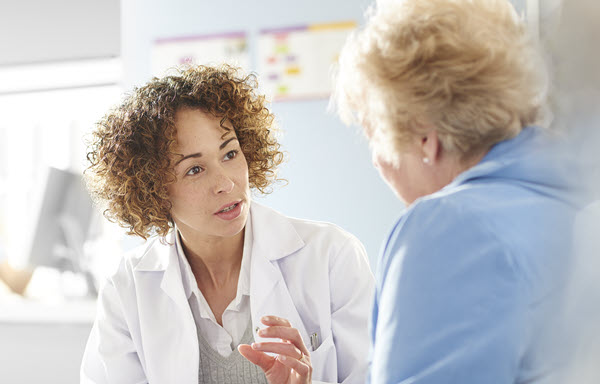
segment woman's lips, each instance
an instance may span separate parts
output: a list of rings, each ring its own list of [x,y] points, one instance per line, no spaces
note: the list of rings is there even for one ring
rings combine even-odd
[[[227,220],[232,220],[240,216],[242,209],[243,201],[238,201],[240,202],[235,202],[224,205],[219,211],[214,214],[222,219]],[[222,211],[225,209],[227,211]],[[231,209],[227,209],[231,207]]]

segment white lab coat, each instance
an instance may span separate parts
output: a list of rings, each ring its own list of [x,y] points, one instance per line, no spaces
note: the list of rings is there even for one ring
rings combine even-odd
[[[310,335],[318,334],[318,346],[311,354],[313,382],[344,383],[364,383],[366,374],[369,343],[367,327],[373,288],[373,279],[363,246],[355,237],[331,224],[289,218],[256,203],[252,203],[249,218],[252,222],[253,234],[250,292],[251,317],[255,341],[264,340],[256,334],[257,327],[264,327],[259,319],[267,314],[287,318],[299,331],[308,349],[312,350]],[[196,326],[182,283],[174,240],[172,234],[167,244],[156,239],[123,259],[117,271],[108,279],[99,296],[98,314],[85,351],[81,369],[81,383],[111,383],[198,384],[199,352]]]

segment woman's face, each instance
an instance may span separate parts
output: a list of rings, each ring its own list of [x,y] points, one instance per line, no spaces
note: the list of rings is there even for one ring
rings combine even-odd
[[[231,129],[227,131],[220,127],[220,119],[197,109],[183,108],[176,113],[175,120],[177,135],[176,155],[172,160],[177,178],[176,182],[168,187],[168,192],[172,205],[171,214],[175,223],[184,236],[207,240],[234,236],[240,233],[245,225],[249,210],[250,198],[248,166],[232,126],[227,121],[224,125]]]

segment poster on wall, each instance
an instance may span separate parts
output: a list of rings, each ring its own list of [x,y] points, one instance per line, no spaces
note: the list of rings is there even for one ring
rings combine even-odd
[[[163,76],[169,73],[174,68],[181,65],[194,64],[205,64],[214,65],[223,63],[227,63],[241,67],[247,71],[250,69],[250,61],[248,49],[248,40],[245,32],[231,32],[227,33],[159,39],[154,42],[152,53],[152,72],[154,76]]]
[[[352,21],[323,24],[316,24],[274,29],[267,29],[260,31],[259,41],[258,68],[261,87],[266,94],[274,101],[328,98],[331,92],[331,65],[337,62],[338,56],[349,33],[356,28],[357,24]]]

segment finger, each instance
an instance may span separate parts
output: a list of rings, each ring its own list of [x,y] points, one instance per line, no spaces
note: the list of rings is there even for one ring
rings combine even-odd
[[[302,376],[306,377],[311,375],[312,367],[308,364],[296,359],[287,357],[283,355],[278,355],[277,359],[280,363],[292,369]]]
[[[262,337],[278,338],[288,340],[292,340],[300,336],[298,330],[294,328],[285,326],[269,326],[258,331],[258,334]]]
[[[289,341],[297,347],[301,351],[306,355],[309,353],[299,332],[297,329],[285,326],[271,326],[266,328],[258,330],[258,335],[262,337],[277,338]]]
[[[252,348],[253,350],[284,355],[296,359],[300,359],[303,355],[301,351],[292,344],[284,342],[263,342],[261,343],[253,343]]]
[[[290,323],[287,319],[275,316],[264,316],[260,319],[262,323],[268,326],[280,326],[291,327]]]
[[[244,344],[239,344],[238,349],[239,353],[248,360],[259,367],[265,372],[269,370],[275,362],[275,358],[264,353],[258,350],[253,349],[250,345]]]

